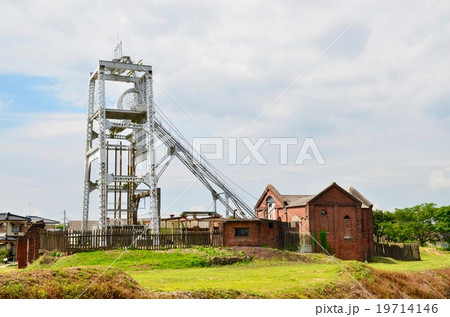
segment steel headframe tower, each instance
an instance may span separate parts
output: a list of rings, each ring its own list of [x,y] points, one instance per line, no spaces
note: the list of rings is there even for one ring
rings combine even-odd
[[[83,230],[88,230],[89,204],[90,192],[99,189],[100,227],[105,228],[108,224],[108,216],[112,214],[111,224],[121,224],[122,210],[127,212],[127,224],[136,224],[140,199],[149,197],[148,212],[150,216],[152,233],[159,233],[160,203],[158,181],[175,156],[179,159],[185,166],[211,193],[215,212],[217,212],[217,201],[225,205],[225,215],[235,214],[239,217],[256,217],[252,208],[249,207],[233,188],[228,178],[219,171],[198,153],[154,103],[152,80],[152,67],[132,62],[128,56],[122,56],[120,43],[115,50],[115,58],[111,61],[100,60],[97,70],[90,75],[89,90],[83,211]],[[125,90],[113,107],[106,107],[105,86],[106,81],[121,82],[132,84],[131,88]],[[158,140],[168,149],[165,155],[157,160],[154,143]],[[98,160],[98,178],[91,182],[91,169],[95,160]],[[137,175],[138,164],[144,164],[146,172],[142,175]],[[123,159],[128,160],[126,173],[123,172]],[[121,207],[126,196],[126,208]],[[111,203],[114,207],[108,208]]]
[[[122,56],[120,43],[114,52],[115,58],[111,61],[100,60],[98,67],[90,76],[89,87],[84,189],[82,229],[87,231],[88,227],[90,192],[99,189],[100,228],[105,228],[108,224],[108,217],[112,216],[111,224],[122,224],[114,222],[122,218],[122,212],[126,211],[127,224],[137,224],[137,213],[140,199],[149,197],[148,212],[150,217],[152,233],[159,233],[158,197],[155,154],[155,111],[153,98],[152,67],[139,63],[133,63],[129,56]],[[106,83],[111,81],[132,84],[131,88],[125,90],[118,100],[112,107],[107,107],[105,90]],[[98,159],[98,178],[91,180],[96,175],[91,175],[93,164]],[[146,172],[142,175],[137,175],[137,164],[144,164]],[[115,207],[109,209],[110,204]]]

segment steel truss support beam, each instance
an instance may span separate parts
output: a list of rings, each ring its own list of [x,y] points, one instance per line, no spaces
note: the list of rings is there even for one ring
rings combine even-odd
[[[109,61],[99,60],[99,65],[109,69],[112,70],[121,70],[125,71],[129,70],[139,72],[144,72],[150,75],[151,75],[152,71],[152,67],[148,65],[141,65],[129,63],[119,62]]]
[[[87,230],[88,219],[89,215],[89,198],[91,190],[90,172],[91,162],[88,158],[85,161],[85,168],[83,202],[82,227],[83,230]],[[87,125],[86,148],[86,153],[90,151],[92,147],[93,127],[93,123],[91,119],[94,109],[95,84],[95,80],[89,80],[88,106]]]
[[[171,146],[176,148],[176,156],[212,193],[214,190],[213,185],[219,187],[233,202],[240,216],[245,217],[256,217],[252,209],[223,181],[219,175],[194,157],[192,149],[190,149],[179,140],[157,120],[155,123],[158,138],[163,141],[165,145],[169,147]],[[228,214],[234,212],[234,208],[230,205],[229,200],[223,198],[219,195],[217,195],[217,199],[224,205]]]
[[[99,205],[100,213],[100,227],[103,228],[107,226],[107,206],[108,202],[107,191],[107,175],[106,154],[107,156],[106,131],[107,128],[106,123],[106,109],[105,86],[105,79],[104,75],[105,71],[103,66],[100,66],[98,73],[98,88],[97,92],[98,96],[98,101],[99,110],[98,114],[99,128],[99,149],[100,153],[99,170],[99,195],[100,207]]]
[[[153,98],[153,92],[152,77],[150,73],[151,69],[149,69],[149,72],[145,74],[144,81],[145,93],[144,95],[147,108],[146,138],[147,140],[147,157],[149,180],[149,184],[150,201],[149,205],[150,225],[151,232],[157,234],[160,230],[160,221],[158,213],[157,174],[156,170],[157,166],[155,144],[156,140],[155,117],[155,110]]]

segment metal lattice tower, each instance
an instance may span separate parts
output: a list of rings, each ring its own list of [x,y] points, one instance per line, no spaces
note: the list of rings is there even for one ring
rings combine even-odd
[[[229,182],[227,177],[218,171],[197,153],[170,121],[156,106],[153,99],[152,67],[141,63],[133,63],[130,58],[121,54],[121,43],[115,50],[115,58],[111,61],[100,60],[98,67],[91,75],[89,81],[89,88],[83,209],[82,228],[87,231],[88,226],[90,193],[95,190],[99,190],[100,227],[104,228],[110,224],[116,224],[115,220],[122,219],[122,212],[126,212],[127,224],[136,224],[140,199],[148,198],[149,202],[146,213],[150,215],[151,224],[150,228],[153,233],[159,233],[159,197],[158,180],[174,158],[177,157],[198,179],[212,194],[214,209],[217,213],[217,199],[225,206],[226,214],[236,211],[239,217],[255,217],[253,210],[239,196]],[[106,82],[122,82],[133,86],[124,91],[112,107],[106,106]],[[157,159],[155,144],[160,139],[167,149],[166,154]],[[93,163],[98,160],[98,178],[91,181]],[[145,167],[145,172],[138,174],[138,164]],[[126,207],[122,206],[126,200]]]

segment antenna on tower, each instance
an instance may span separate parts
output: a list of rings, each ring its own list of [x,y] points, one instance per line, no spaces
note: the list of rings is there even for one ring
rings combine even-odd
[[[123,57],[122,48],[122,41],[119,41],[116,46],[114,50],[113,56],[114,60],[119,61]]]
[[[116,62],[132,63],[130,56],[126,55],[123,54],[123,45],[122,41],[118,41],[118,43],[117,43],[113,53],[113,61]]]

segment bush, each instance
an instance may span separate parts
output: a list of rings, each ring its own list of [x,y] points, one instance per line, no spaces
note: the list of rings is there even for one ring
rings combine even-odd
[[[4,258],[8,258],[9,259],[11,255],[11,252],[9,250],[5,249],[0,249],[0,260],[2,264]]]

